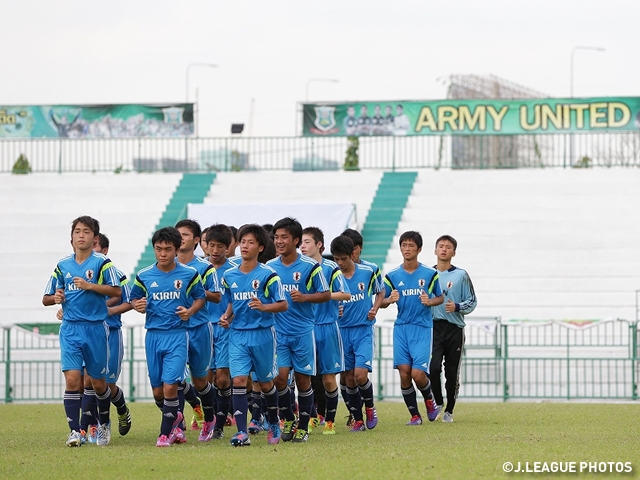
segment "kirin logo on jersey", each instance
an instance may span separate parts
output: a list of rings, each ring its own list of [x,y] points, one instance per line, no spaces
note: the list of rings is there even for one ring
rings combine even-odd
[[[254,279],[256,280],[253,280],[251,285],[254,290],[256,290],[258,289],[260,285],[260,281],[258,279]]]
[[[418,285],[421,289],[422,288],[425,286],[426,282],[424,279],[419,279],[418,281]]]
[[[293,275],[293,280],[296,282],[300,281],[301,275],[301,273],[299,272],[294,272]]]
[[[365,284],[363,282],[359,282],[357,286],[360,291],[364,291],[365,287]]]
[[[330,134],[337,133],[335,115],[334,115],[336,107],[332,106],[318,106],[314,107],[316,115],[314,122],[314,126],[318,128],[310,128],[311,132],[317,134]]]
[[[181,289],[183,284],[181,280],[175,280],[174,283],[174,287],[176,290],[180,290]]]
[[[85,272],[85,276],[88,280],[92,280],[94,277],[94,271],[90,269]]]
[[[448,283],[447,281],[446,287],[447,289],[451,289],[453,286],[453,282],[449,281]]]

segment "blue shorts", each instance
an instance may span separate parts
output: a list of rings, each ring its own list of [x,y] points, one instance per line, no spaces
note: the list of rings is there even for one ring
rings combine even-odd
[[[121,366],[124,353],[123,337],[121,328],[109,327],[109,336],[108,340],[109,350],[109,354],[107,382],[113,384],[117,382],[121,373]]]
[[[292,368],[297,373],[313,376],[316,374],[316,359],[315,336],[312,330],[310,333],[302,336],[294,336],[277,333],[277,357],[278,369],[283,368]]]
[[[230,329],[224,328],[217,324],[212,324],[213,328],[214,356],[209,368],[213,370],[220,368],[229,368],[229,335]]]
[[[351,370],[358,368],[367,369],[370,373],[372,370],[374,347],[374,325],[363,325],[361,326],[342,328],[340,330],[342,337],[344,351],[345,365],[345,370]]]
[[[83,366],[85,367],[89,376],[95,379],[103,379],[107,377],[109,365],[109,354],[108,343],[109,329],[105,322],[93,321],[72,322],[63,321],[60,328],[59,334],[62,371],[77,370],[82,372]]]
[[[341,334],[337,322],[315,325],[314,331],[316,342],[316,348],[318,360],[318,374],[332,374],[344,371],[344,353]]]
[[[255,372],[257,380],[261,382],[268,382],[273,380],[277,373],[275,357],[276,355],[276,339],[274,327],[272,327],[258,329],[242,330],[231,329],[229,336],[229,363],[230,373],[232,378],[244,376],[248,376],[251,372]]]
[[[206,377],[213,357],[213,332],[211,322],[207,322],[197,326],[188,328],[189,340],[188,361],[191,377],[199,378]]]
[[[182,382],[186,377],[185,373],[187,362],[189,341],[187,331],[183,329],[166,331],[156,330],[148,330],[146,334],[145,343],[146,354],[150,383],[152,388],[157,388],[163,386],[163,384],[172,385]]]
[[[394,369],[401,365],[410,365],[414,369],[421,370],[428,374],[432,350],[432,328],[421,326],[408,324],[394,325],[393,336],[393,351]]]

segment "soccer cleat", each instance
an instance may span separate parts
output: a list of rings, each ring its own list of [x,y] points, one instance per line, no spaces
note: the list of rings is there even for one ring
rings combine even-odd
[[[318,413],[319,426],[324,426],[325,424],[325,417],[319,414]]]
[[[442,416],[444,412],[444,405],[437,405],[437,408],[439,409],[439,413],[437,418],[436,416],[436,421],[442,418]]]
[[[81,429],[79,433],[80,433],[81,439],[81,443],[83,446],[86,442],[87,444],[87,436],[86,431]]]
[[[66,444],[69,447],[80,447],[82,444],[82,438],[81,433],[74,430],[72,430],[69,434]]]
[[[453,414],[448,412],[444,412],[442,419],[443,422],[446,423],[453,423]]]
[[[236,424],[235,418],[230,414],[228,414],[227,417],[225,424],[225,426],[232,426]]]
[[[366,430],[366,428],[364,422],[361,420],[359,420],[354,422],[350,430],[350,432],[361,432]]]
[[[121,415],[118,415],[118,428],[120,436],[124,436],[129,432],[132,423],[129,408],[128,410],[128,406],[125,413]]]
[[[251,444],[249,436],[246,432],[239,431],[232,437],[230,441],[231,445],[235,447],[244,446],[248,446]]]
[[[224,433],[223,429],[214,429],[213,433],[211,438],[216,440],[221,439],[224,437]]]
[[[336,432],[334,423],[330,421],[326,421],[322,432],[323,435],[334,435]]]
[[[297,421],[293,420],[294,421],[285,421],[284,426],[282,430],[281,439],[286,442],[292,440],[295,434],[297,427]]]
[[[308,429],[310,434],[312,432],[314,428],[316,428],[320,426],[320,422],[319,418],[315,417],[311,417],[309,421],[309,424]]]
[[[183,429],[181,427],[183,426],[184,418],[182,412],[178,411],[175,421],[173,422],[171,432],[168,438],[170,444],[177,443],[186,443],[187,439]]]
[[[422,425],[422,419],[420,415],[414,415],[409,422],[406,423],[407,426],[413,426]]]
[[[268,444],[276,444],[280,442],[281,436],[281,431],[279,422],[272,424],[268,424],[267,433],[267,438]]]
[[[308,441],[309,436],[308,432],[302,429],[298,428],[292,440],[292,443],[303,443]]]
[[[105,446],[109,444],[111,435],[111,425],[109,421],[107,423],[99,425],[97,429],[97,437],[96,444],[99,446]]]
[[[255,419],[252,419],[248,427],[248,433],[253,435],[258,434],[263,430],[262,426],[262,422],[261,420],[259,421]]]
[[[435,421],[438,416],[440,411],[439,407],[436,403],[435,400],[432,395],[429,399],[425,400],[425,404],[427,411],[427,416],[429,421],[431,422]]]
[[[351,428],[354,425],[355,421],[354,415],[350,413],[349,415],[344,418],[347,418],[346,425],[347,428]]]
[[[193,407],[194,416],[192,418],[191,426],[191,430],[200,430],[200,426],[204,421],[204,413],[200,404],[195,407]]]
[[[157,440],[156,447],[169,447],[171,444],[168,437],[165,435],[161,435]]]
[[[208,422],[204,420],[202,427],[202,429],[199,436],[198,441],[203,442],[207,442],[211,440],[214,432],[215,426],[215,421]]]
[[[371,407],[373,408],[365,408],[366,414],[366,425],[367,429],[371,429],[375,428],[378,422],[377,413],[375,407]]]
[[[90,425],[89,428],[87,435],[87,442],[90,443],[96,443],[97,439],[97,425]]]

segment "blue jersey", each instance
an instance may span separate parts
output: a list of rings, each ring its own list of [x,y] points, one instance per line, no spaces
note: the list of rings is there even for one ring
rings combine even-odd
[[[80,264],[76,260],[76,255],[72,254],[60,260],[53,273],[44,292],[45,295],[54,295],[57,289],[64,289],[65,300],[62,304],[63,312],[63,321],[105,321],[108,316],[107,306],[104,295],[88,290],[83,290],[75,286],[73,282],[73,277],[79,277],[88,282],[100,285],[119,286],[120,282],[115,268],[112,262],[103,254],[92,252],[90,256]]]
[[[395,322],[397,325],[410,324],[426,327],[433,327],[432,308],[421,304],[420,295],[425,292],[432,298],[442,295],[437,271],[422,264],[418,264],[418,268],[412,273],[407,272],[401,265],[390,271],[384,278],[385,292],[387,298],[393,290],[399,291],[399,299],[397,303],[398,314]]]
[[[292,264],[285,266],[282,262],[280,257],[271,260],[266,264],[273,268],[280,278],[285,292],[297,290],[304,294],[323,292],[330,290],[328,286],[319,264],[314,260],[302,254],[298,254],[297,258]],[[315,323],[313,304],[308,302],[293,302],[287,294],[288,310],[276,314],[276,331],[283,334],[294,336],[299,336],[307,334],[313,331]]]
[[[206,305],[207,311],[209,315],[209,319],[212,323],[217,324],[220,318],[225,312],[229,302],[228,297],[224,295],[225,291],[224,287],[222,284],[222,279],[226,271],[231,268],[237,266],[236,264],[231,262],[230,259],[226,259],[225,263],[216,269],[217,276],[220,280],[220,285],[221,299],[219,303],[207,302]]]
[[[363,264],[355,264],[355,270],[351,278],[344,277],[347,285],[351,294],[351,298],[343,303],[344,309],[343,314],[339,322],[340,328],[349,327],[353,327],[365,325],[373,325],[376,320],[369,320],[367,316],[372,307],[373,297],[382,290],[379,284],[376,280],[376,274],[371,267]]]
[[[433,318],[446,320],[461,327],[465,327],[464,316],[473,312],[477,305],[477,300],[472,282],[467,272],[463,269],[452,266],[447,271],[439,272],[439,282],[445,297],[444,304],[434,307]],[[445,309],[445,304],[450,300],[455,303],[455,312],[447,313]]]
[[[130,303],[130,298],[131,288],[127,277],[123,272],[116,268],[116,272],[119,279],[119,283],[121,288],[121,294],[119,303],[116,305],[120,305],[124,303]],[[108,326],[112,328],[121,328],[122,324],[121,318],[121,314],[116,314],[108,317],[106,321]],[[105,298],[108,300],[110,297]]]
[[[195,299],[205,299],[205,293],[199,273],[193,268],[176,262],[174,269],[169,272],[162,271],[154,264],[139,271],[131,291],[131,300],[147,297],[145,328],[152,330],[163,330],[186,329],[188,322],[181,320],[176,311],[179,306],[190,308]]]
[[[382,274],[378,266],[374,263],[360,258],[359,260],[360,264],[365,265],[371,267],[374,272],[375,277],[375,281],[378,285],[378,291],[383,291],[384,289],[383,279]]]
[[[320,265],[328,285],[331,293],[337,292],[350,293],[341,271],[336,263],[327,259],[323,259]],[[338,321],[339,311],[339,302],[331,299],[327,302],[314,304],[315,325],[328,324]]]
[[[251,272],[245,273],[241,272],[238,267],[231,267],[224,274],[222,278],[222,284],[227,303],[231,303],[234,314],[230,328],[236,330],[245,330],[272,327],[275,321],[273,313],[256,310],[249,307],[249,303],[253,298],[257,298],[264,304],[272,303],[285,300],[284,294],[279,277],[273,269],[263,264],[259,263]]]
[[[199,257],[195,257],[186,265],[196,269],[200,275],[203,285],[205,291],[216,292],[220,292],[220,287],[218,281],[217,271],[209,261]],[[210,316],[208,311],[206,305],[215,303],[206,301],[205,308],[203,308],[190,318],[188,324],[189,328],[198,326],[210,322]]]

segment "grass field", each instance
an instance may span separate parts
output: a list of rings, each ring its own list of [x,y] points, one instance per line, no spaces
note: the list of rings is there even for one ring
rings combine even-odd
[[[234,430],[225,429],[225,439],[204,444],[197,442],[197,432],[188,431],[189,443],[162,449],[154,447],[160,421],[160,413],[152,403],[136,403],[131,405],[133,428],[125,438],[114,432],[109,447],[89,445],[71,449],[65,446],[67,431],[62,405],[0,405],[0,479],[109,478],[203,479],[214,478],[334,478],[338,479],[453,478],[502,478],[520,475],[504,473],[502,465],[507,461],[524,466],[526,462],[564,462],[632,462],[634,471],[624,477],[636,477],[640,466],[640,405],[565,404],[553,403],[458,403],[453,424],[435,422],[416,427],[404,426],[409,417],[403,403],[383,402],[378,404],[379,425],[375,430],[352,434],[343,427],[342,415],[336,436],[325,436],[314,430],[307,444],[280,443],[274,446],[268,445],[264,434],[252,438],[251,447],[233,448],[228,441]],[[622,474],[597,474],[597,477],[618,477]],[[536,479],[555,475],[537,474]],[[341,403],[339,413],[345,413]]]

